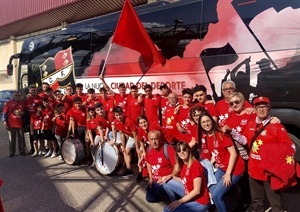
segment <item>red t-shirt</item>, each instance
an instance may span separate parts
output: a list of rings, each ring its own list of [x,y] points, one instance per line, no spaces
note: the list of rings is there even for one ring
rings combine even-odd
[[[134,124],[133,120],[130,119],[126,117],[125,116],[125,120],[122,122],[116,119],[114,121],[112,124],[113,126],[114,124],[118,132],[119,131],[120,131],[131,137],[133,137],[133,132],[137,132],[137,129],[135,123]]]
[[[33,129],[36,130],[41,130],[42,126],[43,117],[42,113],[39,117],[37,114],[33,114],[30,119],[31,124],[33,125]]]
[[[287,132],[282,124],[268,124],[265,128],[258,136],[250,149],[248,165],[248,172],[251,177],[258,180],[262,180],[266,181],[268,176],[264,173],[264,169],[260,168],[259,165],[261,161],[260,148],[262,146],[269,143],[273,143],[280,142],[287,143],[291,145],[293,144]],[[250,121],[246,127],[244,131],[244,134],[248,141],[248,146],[250,146],[252,138],[253,138],[256,130],[256,125],[258,124],[254,121]]]
[[[94,107],[96,102],[98,102],[99,101],[97,97],[95,97],[92,99],[88,101],[88,96],[85,101],[82,103],[85,103],[86,108],[90,107]]]
[[[200,103],[195,104],[197,105],[204,108],[208,111],[210,115],[214,117],[218,117],[218,111],[216,107],[213,103],[206,103],[204,104]]]
[[[229,116],[232,111],[232,110],[229,103],[224,99],[218,101],[216,105],[216,106],[218,113],[219,118],[218,122],[220,126],[224,126],[224,124],[226,120]],[[253,106],[249,103],[249,102],[245,100],[244,104],[245,108],[248,108]]]
[[[210,203],[209,192],[207,186],[207,182],[204,169],[202,165],[196,160],[193,160],[192,164],[191,165],[188,169],[186,164],[184,164],[180,172],[180,177],[184,187],[185,194],[187,194],[191,192],[194,188],[193,180],[196,178],[200,177],[202,179],[201,182],[201,188],[200,192],[197,196],[192,199],[203,205],[206,205]]]
[[[163,115],[165,118],[162,123],[162,126],[168,129],[173,129],[175,128],[176,130],[176,120],[175,118],[176,114],[174,114],[174,111],[176,107],[173,107],[169,105],[169,107],[168,105],[164,111],[164,114]]]
[[[30,116],[33,114],[35,114],[37,111],[37,107],[42,104],[42,98],[38,95],[34,96],[30,96],[26,98],[26,106],[29,112]]]
[[[95,117],[96,118],[93,118],[89,120],[87,120],[86,124],[86,128],[87,130],[91,130],[96,133],[96,135],[100,136],[100,133],[97,128],[99,128],[97,127],[101,125],[100,124],[99,119]]]
[[[71,109],[73,106],[73,96],[69,95],[66,95],[63,101],[68,104],[68,109]],[[66,105],[65,107],[67,108]]]
[[[168,153],[169,159],[165,158],[164,150],[164,146],[162,143],[161,148],[157,149],[152,148],[149,146],[147,150],[146,153],[146,162],[151,165],[151,171],[153,180],[156,181],[160,179],[162,177],[171,174],[173,170],[174,165],[176,164],[175,155],[175,151],[173,147],[174,146],[168,145],[167,149]],[[150,151],[148,149],[151,148]]]
[[[76,97],[80,97],[82,101],[82,103],[85,102],[88,97],[87,94],[84,93],[80,95],[76,94],[72,95],[72,102]]]
[[[202,142],[198,145],[202,145],[199,147],[201,147],[200,158],[202,159],[206,159],[211,160],[212,155],[210,151],[208,149],[207,143],[205,138],[202,138],[201,141],[198,142]]]
[[[230,113],[229,117],[225,120],[224,125],[228,125],[234,131],[238,134],[243,134],[243,132],[245,128],[250,120],[255,120],[256,116],[256,114],[255,113],[251,114],[247,114],[245,113],[241,115],[238,114],[234,112]]]
[[[119,95],[121,94],[115,93],[113,97],[115,101],[115,105],[118,106],[122,107],[124,114],[126,114],[127,110],[127,100],[128,94],[126,94],[123,96]]]
[[[62,137],[66,137],[67,135],[69,123],[69,121],[66,117],[66,115],[62,113],[63,114],[59,114],[61,115],[55,119],[55,135],[58,135]]]
[[[212,134],[212,136],[207,135],[206,138],[207,146],[213,157],[215,158],[216,162],[221,169],[226,172],[229,162],[230,154],[227,148],[234,145],[233,141],[232,141],[231,137],[228,136],[218,132],[215,132],[215,138]],[[232,172],[233,175],[241,175],[244,173],[245,165],[243,160],[237,152],[236,162]]]
[[[86,111],[83,106],[81,109],[72,108],[69,113],[70,118],[73,118],[75,122],[76,126],[85,126],[86,124],[87,114],[86,116]]]
[[[43,113],[42,111],[43,116],[44,130],[49,130],[53,128],[53,124],[52,119],[54,116],[54,110],[53,108],[49,106],[49,107],[43,109]]]
[[[168,97],[162,96],[161,97],[160,103],[161,109],[162,119],[162,123],[165,123],[166,121],[165,111],[167,108],[169,104]]]
[[[190,107],[185,108],[181,107],[180,108],[178,111],[178,112],[175,117],[177,123],[179,123],[181,127],[187,130],[188,130],[187,125],[189,124],[190,120],[189,115]]]
[[[127,99],[127,117],[133,120],[136,125],[138,126],[137,119],[143,112],[143,104],[142,102],[138,102],[138,98],[134,98],[131,94]]]
[[[110,132],[112,130],[111,125],[111,123],[108,119],[108,117],[104,117],[97,115],[96,116],[96,117],[98,120],[100,124],[100,125],[103,129],[104,135],[106,131],[106,129],[107,127]]]
[[[163,138],[161,139],[164,141],[168,141],[166,142],[171,143],[173,139],[172,133],[167,129],[163,128],[157,124],[150,124],[149,128],[146,131],[140,127],[138,129],[138,136],[137,134],[138,141],[140,141],[144,143],[148,143],[149,145],[148,136],[148,132],[153,131],[151,130],[156,130],[160,131]]]
[[[145,114],[149,121],[149,123],[160,123],[159,119],[160,101],[160,96],[158,95],[153,95],[152,98],[150,98],[146,96],[144,99],[144,108]]]
[[[26,105],[25,102],[20,101],[18,102],[11,100],[7,102],[6,103],[3,109],[3,113],[9,113],[8,121],[8,125],[13,128],[22,128],[23,126],[22,117],[20,113],[26,109]]]

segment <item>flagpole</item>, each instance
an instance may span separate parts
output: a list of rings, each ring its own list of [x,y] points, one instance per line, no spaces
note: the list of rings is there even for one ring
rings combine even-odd
[[[100,76],[102,76],[105,69],[105,68],[109,54],[110,54],[111,48],[113,43],[111,43],[108,50],[104,63],[101,71]]]

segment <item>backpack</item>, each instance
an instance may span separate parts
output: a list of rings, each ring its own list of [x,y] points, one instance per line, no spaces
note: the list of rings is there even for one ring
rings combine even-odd
[[[163,149],[164,155],[167,160],[170,160],[168,152],[168,148],[169,144],[165,143],[164,144]],[[148,155],[149,154],[152,148],[150,145],[148,149],[147,150]]]

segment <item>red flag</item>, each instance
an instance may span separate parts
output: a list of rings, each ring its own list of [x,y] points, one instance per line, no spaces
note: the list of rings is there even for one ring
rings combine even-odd
[[[152,64],[159,64],[159,63],[164,65],[166,61],[159,50],[155,46],[149,36],[138,17],[134,9],[129,0],[125,0],[125,1],[114,35],[112,42],[124,47],[126,47],[138,51],[141,55],[143,59],[146,66],[150,68]]]

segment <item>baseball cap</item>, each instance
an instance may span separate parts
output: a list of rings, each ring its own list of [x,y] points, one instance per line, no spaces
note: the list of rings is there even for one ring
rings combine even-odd
[[[169,89],[168,88],[167,84],[164,83],[160,85],[159,89],[161,90],[165,88],[165,89]]]
[[[269,105],[270,104],[270,100],[266,97],[262,96],[258,97],[256,97],[253,102],[253,105],[261,104],[264,103]]]

